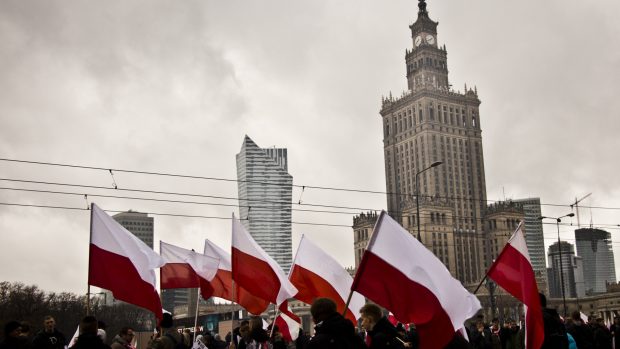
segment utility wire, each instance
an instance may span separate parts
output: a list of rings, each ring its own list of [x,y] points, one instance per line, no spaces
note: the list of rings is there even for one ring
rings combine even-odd
[[[253,183],[265,185],[280,186],[288,185],[289,184],[275,183],[262,181],[242,180],[226,178],[180,174],[150,171],[130,170],[71,164],[36,161],[4,158],[0,158],[0,161],[40,165],[105,171],[110,173],[115,172],[148,175],[194,179],[233,182]],[[330,187],[326,186],[300,185],[292,184],[292,187],[304,189],[312,189],[338,191],[353,192],[375,194],[404,196],[413,198],[416,194],[406,193],[347,188]],[[504,200],[478,199],[470,197],[429,195],[419,194],[420,197],[424,197],[454,200],[491,203],[497,202],[501,202]],[[620,207],[588,206],[580,205],[581,208],[616,210],[620,210]],[[541,203],[541,206],[563,207],[572,208],[570,204]]]
[[[125,196],[70,192],[46,190],[4,187],[0,187],[0,190],[8,190],[55,194],[66,195],[84,196],[114,198],[147,201],[190,204],[233,207],[254,207],[264,209],[268,209],[281,210],[281,209],[265,206],[253,205],[242,205],[219,203],[213,203],[193,201],[163,199]],[[292,211],[338,214],[353,215],[357,215],[359,212],[351,212],[320,210],[310,210],[295,208],[291,208]],[[469,216],[457,216],[452,220],[473,224],[473,222],[485,222],[485,219],[467,215]],[[181,196],[184,195],[210,197],[205,195],[181,193],[165,192],[155,192]],[[597,224],[596,227],[610,227],[615,228],[620,225],[614,224]],[[85,187],[83,185],[60,183],[51,183],[57,185]],[[421,213],[420,218],[428,218],[432,217],[432,213]],[[107,190],[115,190],[112,188],[106,187],[86,186]],[[146,192],[142,190],[126,189],[116,189],[123,191],[133,191]],[[38,184],[51,184],[48,182],[34,182]],[[342,208],[356,210],[360,208],[340,207]],[[547,222],[541,222],[544,224],[555,225],[555,223]],[[381,209],[365,209],[377,212]],[[572,222],[567,224],[567,226],[573,226]],[[226,198],[228,199],[237,200],[237,198]],[[310,206],[318,206],[311,204],[306,204]],[[294,206],[299,204],[292,203]],[[25,181],[30,183],[34,181]],[[565,226],[565,223],[560,224]]]
[[[37,208],[60,209],[68,210],[89,211],[89,208],[79,207],[57,206],[47,205],[27,204],[0,202],[0,205],[9,206],[28,207]],[[159,216],[164,216],[188,218],[218,219],[223,220],[231,220],[233,217],[226,217],[210,216],[198,215],[178,214],[159,212],[140,212],[143,213]],[[341,227],[352,228],[351,226],[334,224],[306,222],[299,222],[291,221],[291,224],[320,226]],[[282,221],[250,218],[250,220],[254,222],[273,223],[281,223]],[[112,210],[105,210],[106,212],[117,213],[127,212],[126,211]],[[247,219],[239,219],[242,220],[249,220]]]

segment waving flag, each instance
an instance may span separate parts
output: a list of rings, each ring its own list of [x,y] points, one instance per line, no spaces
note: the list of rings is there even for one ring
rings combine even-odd
[[[281,312],[276,318],[274,322],[278,328],[286,342],[291,342],[297,339],[299,335],[299,330],[301,327],[301,319],[292,312],[290,308],[289,309],[286,301],[280,307]],[[282,309],[284,304],[287,308]]]
[[[522,221],[504,248],[488,271],[487,275],[492,279],[501,287],[513,296],[523,302],[525,310],[526,346],[527,349],[538,349],[542,346],[544,339],[544,329],[541,305],[537,286],[534,271],[530,261],[529,254],[522,229]]]
[[[232,273],[235,283],[242,287],[253,295],[269,302],[279,305],[287,299],[292,297],[297,293],[297,289],[292,285],[281,268],[254,240],[239,221],[233,217],[232,242]]]
[[[200,287],[200,281],[208,283],[213,279],[216,274],[220,262],[219,258],[210,257],[199,253],[160,241],[160,253],[166,264],[160,268],[160,283],[162,289],[187,288],[195,288]]]
[[[204,254],[208,256],[216,257],[220,259],[220,263],[216,275],[209,283],[201,282],[201,293],[204,299],[211,297],[219,297],[239,304],[249,312],[255,315],[259,315],[267,309],[269,302],[253,295],[243,288],[236,284],[233,292],[233,288],[231,258],[230,254],[219,247],[207,239],[205,241]]]
[[[381,212],[353,283],[352,288],[393,313],[396,318],[402,321],[415,323],[419,334],[419,343],[421,348],[442,349],[451,339],[456,331],[462,327],[465,320],[475,315],[481,307],[477,298],[463,287],[460,282],[452,277],[444,264],[406,230],[384,212]]]
[[[164,260],[148,246],[93,203],[91,207],[91,236],[89,258],[89,267],[88,284],[110,290],[115,298],[150,310],[160,319],[162,318],[162,308],[160,298],[156,288],[156,276],[154,270],[165,264]]]
[[[350,292],[353,279],[350,275],[336,260],[310,241],[306,237],[302,235],[293,264],[289,273],[289,278],[294,286],[299,290],[295,298],[311,305],[314,299],[323,297],[332,299],[336,303],[338,312],[343,314],[345,309],[346,301]],[[345,316],[355,324],[360,316],[359,309],[364,305],[365,301],[364,297],[358,293],[354,292]]]

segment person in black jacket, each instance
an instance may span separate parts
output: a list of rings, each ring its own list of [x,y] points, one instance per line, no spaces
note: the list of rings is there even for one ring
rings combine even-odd
[[[567,332],[571,334],[576,343],[578,349],[593,349],[594,340],[592,331],[590,327],[582,321],[580,311],[575,311],[571,314],[572,322],[567,322]]]
[[[568,349],[569,345],[566,329],[556,310],[548,308],[546,308],[547,302],[545,295],[541,293],[539,293],[542,310],[544,329],[544,342],[540,349]]]
[[[103,341],[101,337],[97,335],[98,329],[98,324],[96,318],[93,316],[86,316],[81,320],[80,327],[81,333],[72,349],[110,349],[110,346],[106,345]]]
[[[366,348],[361,338],[355,334],[355,328],[351,321],[343,317],[337,310],[337,306],[333,300],[326,298],[317,298],[313,303],[310,310],[315,324],[315,334],[310,340],[306,348],[309,349],[324,349],[339,348],[345,349]]]
[[[64,335],[55,328],[56,323],[54,318],[51,316],[46,316],[43,321],[44,329],[37,334],[34,339],[32,345],[33,349],[63,349],[67,343]]]
[[[371,349],[404,348],[403,342],[399,341],[396,329],[383,314],[380,308],[374,304],[368,303],[361,308],[360,311],[362,319],[362,327],[367,331],[366,341],[366,345]]]

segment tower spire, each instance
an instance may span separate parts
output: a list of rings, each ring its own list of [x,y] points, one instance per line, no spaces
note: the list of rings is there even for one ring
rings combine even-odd
[[[418,0],[418,6],[419,10],[418,13],[418,17],[428,17],[428,13],[426,9],[426,7],[427,5],[425,0]]]

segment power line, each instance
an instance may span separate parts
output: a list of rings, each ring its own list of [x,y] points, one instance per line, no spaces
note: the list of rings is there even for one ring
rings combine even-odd
[[[288,184],[276,183],[262,181],[242,180],[226,178],[179,174],[162,172],[134,170],[115,168],[110,168],[72,164],[36,161],[4,158],[0,158],[1,161],[49,166],[83,169],[111,172],[116,172],[136,174],[160,176],[217,181],[253,183],[276,186],[282,186]],[[292,187],[306,189],[312,189],[338,191],[353,192],[375,194],[404,196],[409,197],[414,197],[414,194],[397,192],[391,192],[371,190],[309,185],[292,184]],[[470,197],[429,195],[419,194],[420,197],[434,198],[488,203],[501,202],[503,200],[477,199]],[[615,210],[620,210],[620,207],[590,206],[578,206],[582,208],[598,209]],[[563,207],[572,208],[570,204],[541,203],[541,206]]]
[[[126,196],[85,193],[32,189],[20,188],[0,187],[0,190],[10,190],[64,195],[85,196],[147,201],[176,203],[234,207],[238,206],[243,207],[255,207],[263,209],[282,209],[265,206],[240,205],[232,204],[177,200]],[[116,189],[105,187],[92,186],[75,184],[17,180],[0,178],[2,180],[51,185],[55,185],[75,187],[84,187],[108,190],[115,190],[135,192],[164,194],[168,195],[209,197],[222,198],[234,200],[238,200],[237,198],[221,197],[206,195],[170,192],[152,191],[133,189]],[[353,215],[359,214],[359,212],[351,212],[320,210],[310,210],[295,208],[291,208],[292,211],[297,211],[315,213],[323,213]],[[453,220],[466,223],[481,222],[485,222],[484,218],[467,215],[468,216],[456,216]],[[340,208],[355,210],[364,210],[378,212],[382,209],[363,209],[352,207],[336,206]],[[618,224],[597,224],[598,227],[608,226],[607,227],[617,228]],[[294,205],[299,205],[331,207],[335,206],[308,204],[303,204],[291,203]],[[420,218],[432,218],[432,213],[421,213]],[[563,223],[560,225],[572,226],[571,223]],[[283,202],[278,202],[266,201],[271,203],[284,204]],[[545,224],[555,225],[555,223],[541,222]]]
[[[59,209],[68,210],[89,211],[89,208],[79,207],[58,206],[46,205],[26,204],[14,203],[0,202],[0,205],[37,208]],[[216,219],[223,220],[231,220],[232,217],[209,216],[199,215],[177,214],[160,212],[140,212],[143,213],[159,216],[164,216],[188,218]],[[299,222],[291,221],[291,224],[320,226],[339,227],[353,228],[351,226],[334,224],[306,222]],[[257,219],[253,218],[249,219],[244,219],[240,218],[239,220],[250,220],[255,222],[274,223],[278,223],[282,221],[273,220]],[[119,213],[125,212],[127,211],[111,210],[105,210],[106,212]]]

